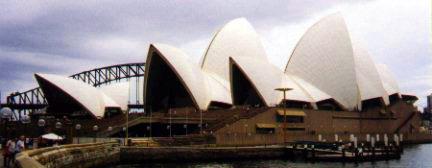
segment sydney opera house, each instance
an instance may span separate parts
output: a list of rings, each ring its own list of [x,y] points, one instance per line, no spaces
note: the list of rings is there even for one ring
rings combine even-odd
[[[340,16],[336,15],[326,18],[311,27],[298,43],[284,70],[280,70],[268,61],[267,56],[258,36],[250,24],[244,19],[237,19],[230,22],[217,32],[206,51],[200,64],[193,64],[185,53],[171,46],[160,44],[151,44],[146,62],[145,103],[147,107],[155,110],[172,107],[187,107],[192,106],[203,111],[216,106],[237,106],[248,105],[261,107],[266,106],[274,106],[283,102],[289,107],[321,109],[328,105],[333,108],[351,111],[358,110],[372,106],[380,106],[384,107],[390,103],[390,96],[401,97],[397,84],[384,65],[375,65],[367,51],[354,41],[350,36],[343,20]],[[285,101],[281,92],[276,92],[274,88],[291,88]]]
[[[416,96],[401,93],[394,77],[385,65],[375,63],[366,49],[355,38],[351,36],[343,18],[340,14],[333,14],[322,19],[309,28],[298,42],[285,65],[284,69],[277,67],[270,62],[258,35],[250,23],[244,18],[236,19],[229,22],[216,32],[198,64],[181,50],[167,44],[151,44],[145,62],[144,82],[140,85],[145,115],[154,119],[137,121],[134,127],[144,128],[153,124],[151,129],[141,129],[141,132],[153,131],[153,135],[168,136],[165,127],[168,123],[172,124],[171,117],[172,110],[178,118],[175,123],[180,125],[174,134],[183,134],[182,126],[190,128],[189,134],[214,134],[218,143],[239,143],[225,135],[233,134],[253,137],[243,139],[242,143],[259,143],[263,141],[262,136],[268,137],[266,141],[278,142],[282,141],[280,132],[286,132],[291,140],[312,138],[319,134],[332,136],[336,134],[347,135],[351,133],[411,133],[419,130],[419,115],[413,103],[417,100]],[[128,82],[118,83],[100,87],[95,87],[81,81],[56,75],[44,74],[34,74],[48,103],[47,113],[60,113],[60,115],[91,116],[105,121],[108,116],[123,115],[128,109],[130,91]],[[281,124],[284,117],[289,119],[287,125]],[[288,90],[285,95],[279,89],[283,88]]]

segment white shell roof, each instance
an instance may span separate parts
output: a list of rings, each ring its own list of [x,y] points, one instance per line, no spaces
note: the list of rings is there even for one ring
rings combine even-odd
[[[229,71],[229,58],[239,58],[243,57],[248,59],[251,58],[259,60],[267,60],[266,54],[261,42],[260,38],[253,28],[247,20],[243,18],[239,18],[231,21],[225,25],[222,29],[219,30],[213,38],[206,51],[201,65],[203,70],[208,73],[212,73],[218,76],[225,81],[229,81],[230,72]],[[230,93],[230,88],[228,90]]]
[[[103,93],[103,92],[96,88],[91,86],[84,82],[69,78],[57,75],[47,74],[36,74],[34,75],[52,84],[60,89],[70,96],[80,104],[94,116],[100,118],[104,116],[105,111],[105,107],[121,107],[115,101]]]
[[[387,105],[389,103],[388,90],[393,90],[391,86],[386,87],[381,80],[380,75],[375,65],[368,52],[362,47],[358,41],[353,41],[349,33],[345,23],[341,15],[338,13],[326,17],[321,20],[308,29],[299,42],[294,50],[285,70],[287,74],[294,75],[303,80],[308,82],[329,95],[347,109],[352,110],[356,108],[361,108],[361,101],[381,97]]]
[[[292,75],[286,74],[286,76],[292,79],[304,92],[305,93],[309,95],[309,97],[313,100],[311,101],[315,103],[317,102],[329,99],[331,99],[331,96],[330,96],[326,93],[320,90],[311,84],[300,78],[294,75]]]
[[[258,94],[265,100],[266,105],[271,106],[278,104],[283,100],[283,93],[274,89],[279,88],[293,88],[286,95],[288,100],[294,100],[308,102],[313,102],[309,95],[308,95],[291,79],[286,75],[280,69],[266,61],[260,61],[255,59],[238,57],[240,58],[232,59],[238,67],[243,71],[257,90]],[[256,67],[257,64],[260,67]]]
[[[102,93],[101,95],[103,102],[103,103],[105,106],[106,107],[120,107],[119,104],[118,105],[115,101],[105,94]]]
[[[216,102],[218,102],[228,104],[232,104],[232,99],[230,91],[229,93],[230,88],[230,84],[226,80],[222,79],[216,75],[209,73],[202,72],[205,74],[206,74],[207,79],[208,89],[211,95],[211,101]]]
[[[129,82],[122,82],[120,83],[116,83],[99,87],[98,89],[102,91],[104,94],[110,98],[115,101],[116,104],[120,106],[123,111],[126,111],[128,107],[129,95],[129,89],[130,87]],[[108,105],[107,105],[107,106],[111,107]]]
[[[364,100],[381,97],[384,101],[387,106],[389,103],[389,98],[387,93],[383,86],[375,64],[365,49],[361,47],[359,42],[353,43],[353,47],[355,62],[356,66],[355,66],[357,78],[357,81],[360,93],[360,99]]]
[[[376,98],[382,97],[385,103],[389,103],[388,95],[398,93],[399,89],[396,82],[385,67],[376,66],[366,50],[360,46],[358,42],[353,42],[343,19],[340,14],[333,14],[321,20],[308,29],[298,43],[291,56],[284,71],[280,70],[269,62],[259,37],[251,25],[243,18],[233,20],[227,24],[215,34],[202,59],[201,66],[193,63],[185,53],[171,46],[160,44],[151,45],[150,50],[159,51],[161,57],[165,60],[181,80],[197,105],[201,109],[206,109],[212,101],[232,104],[232,98],[230,78],[230,59],[238,66],[251,82],[267,105],[271,106],[279,103],[283,98],[283,94],[273,89],[283,87],[293,88],[287,95],[287,99],[314,103],[332,98],[346,109],[351,110],[361,107],[361,101]],[[151,63],[152,52],[150,51],[146,63]]]
[[[377,64],[376,66],[383,86],[387,93],[387,95],[389,95],[396,94],[396,93],[400,94],[400,89],[395,77],[394,76],[385,64]]]
[[[354,60],[350,37],[343,18],[338,15],[331,15],[321,20],[308,29],[296,46],[288,63],[286,68],[286,72],[297,76],[312,84],[321,90],[327,93],[346,108],[349,109],[353,109],[357,106],[359,93],[356,81],[356,76]]]
[[[184,86],[192,97],[192,99],[200,109],[206,109],[210,102],[210,96],[208,91],[207,78],[198,65],[193,63],[193,61],[189,59],[189,56],[181,50],[171,46],[163,44],[152,44],[149,49],[150,51],[147,60],[146,73],[151,65],[151,60],[153,56],[152,52],[157,52],[158,54],[172,69],[183,84]]]

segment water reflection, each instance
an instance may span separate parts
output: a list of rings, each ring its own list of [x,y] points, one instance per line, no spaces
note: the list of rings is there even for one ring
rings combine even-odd
[[[295,162],[284,160],[257,160],[243,161],[217,162],[195,163],[157,163],[149,164],[127,165],[120,165],[112,166],[112,168],[124,168],[129,167],[136,168],[140,167],[157,168],[206,168],[210,167],[213,168],[241,168],[245,167],[250,168],[316,168],[327,168],[350,167],[360,167],[383,168],[391,167],[392,168],[413,168],[432,167],[432,144],[422,144],[418,145],[405,146],[405,150],[400,160],[383,161],[375,162],[376,163],[366,162],[357,164],[353,163],[345,163],[347,164],[339,163],[322,162],[314,163],[307,163],[299,161]]]

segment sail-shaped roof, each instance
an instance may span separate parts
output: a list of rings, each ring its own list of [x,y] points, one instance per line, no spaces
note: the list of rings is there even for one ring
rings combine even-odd
[[[264,100],[267,106],[273,106],[279,104],[283,100],[283,96],[282,92],[274,90],[277,88],[289,88],[293,89],[287,94],[287,100],[293,100],[307,102],[313,102],[312,98],[307,94],[290,78],[280,69],[266,61],[260,61],[255,59],[238,57],[240,58],[232,59],[235,64],[237,64],[247,76],[257,90],[259,94]],[[257,64],[260,67],[256,67]]]
[[[179,49],[165,44],[152,44],[150,46],[149,53],[147,57],[146,66],[145,89],[145,102],[147,102],[150,97],[149,93],[147,90],[151,89],[148,85],[150,72],[152,73],[150,69],[153,65],[152,59],[155,57],[160,57],[169,68],[174,72],[176,77],[180,80],[180,82],[186,90],[196,107],[200,109],[206,109],[209,104],[210,100],[210,96],[207,89],[207,78],[201,70],[199,65],[195,64],[190,60],[188,55]]]
[[[130,86],[129,82],[123,82],[119,83],[116,83],[104,86],[100,86],[100,88],[97,88],[100,90],[107,96],[113,100],[114,100],[116,104],[118,104],[121,108],[121,110],[126,111],[128,107],[129,96],[129,92]]]
[[[389,69],[385,64],[377,64],[377,68],[382,84],[388,95],[399,94],[400,94],[400,91],[399,86],[396,79],[392,73]]]
[[[231,21],[224,26],[216,33],[208,47],[202,60],[201,64],[203,71],[217,75],[221,79],[225,80],[225,83],[229,85],[228,83],[230,74],[229,69],[229,58],[245,58],[247,59],[252,58],[258,60],[267,60],[266,54],[261,42],[260,38],[252,26],[247,20],[243,18],[239,18]]]
[[[343,19],[340,13],[336,13],[322,19],[308,29],[296,46],[286,67],[285,72],[290,75],[294,75],[301,79],[306,81],[329,95],[346,109],[352,110],[361,108],[362,101],[377,98],[381,98],[387,105],[389,102],[388,94],[381,81],[379,73],[374,63],[369,54],[361,45],[357,40],[353,40]]]
[[[387,106],[389,103],[389,96],[385,90],[374,62],[367,51],[361,46],[360,42],[355,42],[357,43],[353,43],[353,52],[355,60],[355,66],[357,82],[359,88],[360,96],[360,100],[366,100],[381,97]]]
[[[327,17],[321,20],[308,29],[306,33],[302,37],[295,48],[286,67],[286,73],[294,75],[310,83],[331,96],[337,101],[341,103],[345,108],[354,109],[358,102],[357,96],[359,95],[356,80],[356,76],[354,60],[350,37],[344,21],[340,15],[336,14]]]
[[[287,100],[292,100],[311,103],[312,104],[328,100],[335,101],[337,105],[344,109],[353,110],[362,108],[362,101],[381,98],[385,104],[389,104],[389,95],[399,91],[397,85],[385,69],[377,67],[366,50],[358,42],[353,40],[341,15],[337,13],[324,18],[308,29],[296,46],[284,70],[279,69],[269,62],[259,37],[248,21],[243,18],[232,20],[220,29],[214,36],[206,50],[200,65],[193,63],[185,53],[171,46],[160,44],[152,44],[147,58],[146,75],[146,95],[149,88],[147,85],[148,81],[157,79],[148,79],[148,75],[151,73],[152,57],[159,56],[163,61],[173,72],[192,99],[196,107],[202,109],[208,108],[212,101],[227,104],[234,104],[234,87],[243,92],[241,86],[233,86],[234,81],[248,87],[248,92],[253,89],[250,93],[240,96],[257,95],[253,100],[259,99],[263,101],[265,105],[272,106],[282,101],[282,93],[274,90],[277,88],[286,87],[294,89],[287,94]],[[240,80],[233,80],[234,72]],[[160,101],[168,101],[161,98]]]
[[[120,105],[110,97],[98,89],[87,84],[81,81],[57,75],[47,74],[35,74],[35,77],[41,87],[49,104],[52,101],[60,101],[51,99],[49,98],[61,99],[66,97],[49,96],[54,93],[49,91],[47,85],[50,85],[50,90],[54,89],[77,103],[78,104],[96,118],[100,118],[104,117],[106,107],[113,107],[120,108]],[[63,108],[68,108],[67,106]]]

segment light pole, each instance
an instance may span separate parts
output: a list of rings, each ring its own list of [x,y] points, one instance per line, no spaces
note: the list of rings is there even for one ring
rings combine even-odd
[[[38,126],[40,130],[40,135],[41,137],[44,133],[45,131],[45,127],[44,129],[46,122],[44,119],[39,119],[37,123]],[[39,141],[37,144],[40,143]]]
[[[64,134],[66,137],[66,139],[68,143],[73,143],[73,133],[72,129],[73,129],[72,127],[73,123],[67,116],[63,116],[63,127],[62,125]]]
[[[93,128],[94,134],[95,132],[94,137],[94,143],[96,143],[97,139],[96,140],[97,136],[97,132],[99,128],[98,125],[94,125]]]
[[[77,136],[77,144],[80,144],[80,140],[79,142],[80,139],[79,136],[79,132],[81,128],[81,125],[80,124],[76,124],[75,127],[76,132]]]
[[[248,128],[248,124],[245,123],[244,126],[245,129],[244,136],[245,141],[247,138]]]
[[[186,113],[186,124],[184,125],[185,129],[186,137],[188,133],[188,118],[189,110],[187,110]]]
[[[185,130],[185,135],[186,137],[188,133],[187,132],[187,124],[184,124],[183,126]]]
[[[29,124],[31,121],[29,116],[28,115],[24,115],[23,117],[22,115],[21,123],[24,124]]]
[[[55,123],[55,128],[57,132],[57,135],[60,136],[61,136],[62,132],[61,130],[62,126],[62,123],[58,121]]]
[[[171,139],[172,137],[172,116],[171,109],[169,109],[169,135]]]
[[[55,123],[55,127],[59,132],[60,135],[60,130],[62,127],[62,123],[58,121]]]
[[[149,124],[146,128],[149,133],[149,140],[151,137],[151,122],[150,125]]]
[[[126,146],[127,145],[126,142],[127,144],[126,140],[127,136],[126,135],[126,129],[127,131],[126,127],[123,127],[122,130],[125,135],[124,136],[124,143],[122,143]]]
[[[283,92],[283,99],[282,103],[283,101],[284,117],[283,132],[283,142],[285,145],[286,139],[286,101],[285,103],[286,99],[286,92],[292,90],[292,88],[277,88],[274,90]]]
[[[28,115],[24,115],[23,117],[22,115],[21,122],[23,124],[24,128],[24,130],[27,130],[27,126],[30,122],[31,123],[30,117]]]
[[[171,134],[170,128],[171,130],[171,126],[169,124],[168,126],[167,124],[166,129],[169,133],[169,136],[171,139],[171,135],[170,132]]]
[[[113,129],[110,125],[107,129],[108,132],[110,133]],[[111,141],[111,137],[109,136],[108,135],[109,141]]]
[[[40,133],[42,137],[42,134],[43,136],[45,129],[44,131],[44,127],[46,123],[47,122],[43,119],[39,119],[38,121],[38,125],[41,131]]]
[[[125,132],[125,145],[127,145],[128,133],[129,135],[128,131],[129,127],[129,108],[126,113],[126,127],[127,128],[123,127]]]

